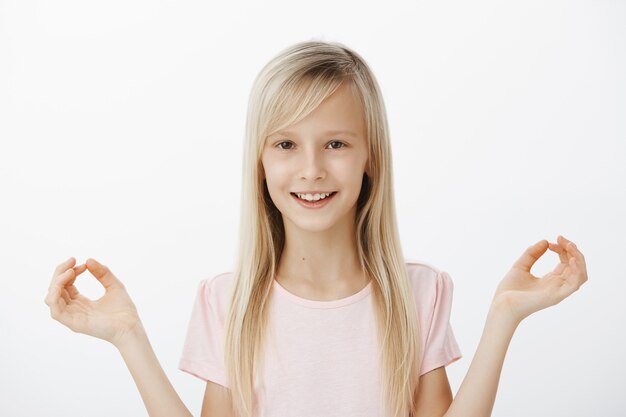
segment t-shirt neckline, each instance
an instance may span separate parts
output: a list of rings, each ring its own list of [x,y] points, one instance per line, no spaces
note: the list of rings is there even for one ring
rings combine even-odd
[[[327,308],[333,308],[342,307],[356,302],[366,297],[371,293],[373,284],[371,278],[368,284],[356,293],[346,297],[334,300],[312,300],[303,298],[290,292],[285,288],[275,279],[273,279],[273,285],[278,295],[289,300],[290,301],[303,306],[311,308],[318,308],[322,309]]]

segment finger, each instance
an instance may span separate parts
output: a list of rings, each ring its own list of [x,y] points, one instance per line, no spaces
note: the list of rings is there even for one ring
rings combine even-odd
[[[69,305],[71,301],[71,298],[65,287],[61,288],[60,295],[63,299],[65,301],[66,305]]]
[[[577,290],[578,290],[585,280],[581,270],[578,265],[578,261],[572,257],[569,262],[568,267],[563,274],[562,278],[565,282],[563,285],[568,287],[568,295]]]
[[[529,273],[531,268],[538,259],[545,253],[548,248],[548,241],[544,239],[530,246],[514,264],[514,267],[520,268]]]
[[[573,256],[569,260],[568,264],[564,271],[561,278],[573,284],[579,285],[582,281],[582,272],[578,264],[578,261]]]
[[[555,275],[560,276],[567,267],[569,265],[566,263],[558,263],[551,273],[547,274],[548,275]]]
[[[63,297],[62,291],[64,282],[72,278],[74,270],[70,269],[60,274],[50,287],[46,297],[45,297],[44,301],[50,308],[54,318],[61,315],[62,311],[64,311],[67,304],[66,300]]]
[[[123,286],[123,285],[113,274],[108,267],[98,262],[94,258],[89,258],[85,263],[90,272],[99,280],[106,289],[116,285]]]
[[[573,242],[570,242],[566,249],[570,256],[576,259],[578,268],[584,275],[586,280],[587,271],[586,264],[584,256],[576,246]]]
[[[73,266],[76,261],[74,257],[70,257],[70,258],[60,264],[56,267],[54,272],[53,277],[58,275],[63,272],[68,268]]]
[[[68,283],[64,286],[69,295],[70,299],[74,299],[83,298],[80,294],[77,288],[73,285],[75,281],[77,276],[84,272],[87,269],[85,264],[82,264],[74,268],[74,277],[68,281]]]
[[[569,243],[574,243],[572,242],[561,235],[558,235],[557,238],[557,242],[564,248],[566,248]]]
[[[59,277],[70,270],[74,264],[76,260],[71,256],[69,259],[62,263],[57,266],[53,275],[52,279],[50,283],[49,290],[59,282]],[[64,276],[66,279],[67,277],[65,274]],[[76,277],[71,277],[74,278]]]
[[[56,269],[52,279],[50,283],[49,289],[58,284],[60,280],[64,280],[64,285],[70,280],[75,278],[74,274],[68,277],[68,271],[75,269],[69,266],[75,262],[75,259],[71,258],[73,261],[67,261],[59,265]],[[63,278],[60,277],[63,276]]]
[[[46,298],[46,303],[49,307],[51,317],[56,320],[64,324],[69,323],[71,319],[70,320],[70,315],[67,311],[67,304],[64,299],[60,295],[60,291],[59,287],[56,287],[51,290]]]
[[[561,245],[567,249],[568,256],[575,256],[578,262],[579,268],[583,270],[586,274],[586,264],[584,256],[578,248],[575,243],[567,239],[560,234],[557,239],[560,240]],[[568,249],[568,244],[572,246],[573,250]]]
[[[571,255],[576,257],[578,261],[584,260],[584,256],[577,246],[574,242],[569,241],[567,245],[566,244],[566,248]]]
[[[71,300],[76,299],[78,298],[80,294],[77,288],[73,285],[69,285],[65,287],[66,292],[67,290],[68,295]]]
[[[562,247],[558,244],[549,242],[549,249],[558,254],[561,264],[567,264],[568,260],[568,255],[566,249]]]
[[[60,274],[54,278],[51,284],[49,289],[57,288],[61,289],[70,281],[74,279],[75,279],[74,269],[70,268]]]

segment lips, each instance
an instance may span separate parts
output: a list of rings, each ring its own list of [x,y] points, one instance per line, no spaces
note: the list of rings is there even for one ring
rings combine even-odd
[[[302,206],[308,208],[317,208],[322,207],[329,203],[334,197],[337,193],[338,192],[332,192],[329,196],[323,199],[321,199],[317,201],[312,201],[304,200],[298,197],[295,193],[291,193],[291,194],[296,201]]]
[[[297,194],[305,195],[308,194],[314,195],[317,194],[325,194],[328,192],[304,192],[300,193],[292,192],[290,194],[297,198],[299,198]],[[317,201],[323,201],[324,199],[331,198],[334,194],[338,193],[334,191],[332,193],[331,191],[329,196],[319,200]],[[300,199],[304,201],[310,201],[305,199],[304,199]],[[311,200],[311,202],[314,202],[316,200]]]

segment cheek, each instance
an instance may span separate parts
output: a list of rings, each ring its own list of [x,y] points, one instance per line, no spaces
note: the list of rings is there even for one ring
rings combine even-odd
[[[333,171],[338,177],[346,180],[350,179],[354,179],[354,181],[359,181],[362,176],[365,169],[362,161],[358,158],[344,159],[346,160],[337,161],[337,163],[333,165]]]
[[[283,166],[276,164],[267,164],[268,168],[265,171],[265,178],[268,189],[272,194],[276,193],[280,193],[289,187],[291,177],[287,169]]]
[[[266,177],[274,183],[279,184],[288,180],[289,176],[289,170],[282,167],[278,165],[272,165],[267,169],[265,171]]]

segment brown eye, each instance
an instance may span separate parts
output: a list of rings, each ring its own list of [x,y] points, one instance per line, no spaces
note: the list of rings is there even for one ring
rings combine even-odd
[[[281,145],[286,144],[293,145],[293,143],[289,141],[284,141],[280,142],[276,145],[279,149],[284,150],[291,150],[292,148],[293,147],[286,148]],[[340,141],[335,140],[335,141],[330,142],[329,144],[339,144],[342,146],[338,147],[333,147],[331,146],[332,149],[340,149],[345,148],[346,144]]]
[[[330,144],[335,143],[343,145],[340,147],[333,147],[333,149],[341,149],[346,146],[345,145],[343,142],[337,141],[333,141],[329,143],[332,143]]]
[[[280,148],[279,149],[285,150],[289,150],[290,148],[285,149],[285,148],[280,145],[287,143],[290,144],[292,143],[288,141],[284,141],[279,143],[276,145]]]

